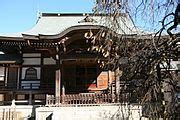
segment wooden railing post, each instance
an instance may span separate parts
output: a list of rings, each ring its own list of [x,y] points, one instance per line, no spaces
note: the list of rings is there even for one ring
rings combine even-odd
[[[61,102],[64,103],[65,101],[65,88],[63,84],[62,91]]]
[[[46,94],[46,104],[48,107],[49,103],[49,96],[50,95]]]
[[[29,92],[29,105],[32,105],[32,92]]]

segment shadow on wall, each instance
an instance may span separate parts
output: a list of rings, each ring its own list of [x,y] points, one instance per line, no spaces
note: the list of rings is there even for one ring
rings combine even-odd
[[[45,119],[48,120],[52,120],[52,117],[53,113],[52,113]]]

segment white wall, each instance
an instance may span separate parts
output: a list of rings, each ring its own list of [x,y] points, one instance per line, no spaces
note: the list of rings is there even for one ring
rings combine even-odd
[[[41,54],[39,53],[24,53],[23,56],[23,61],[24,59],[23,65],[40,65],[41,63]]]
[[[41,63],[41,58],[23,58],[24,62],[23,61],[23,65],[40,65]]]
[[[55,65],[56,63],[56,61],[52,58],[44,58],[43,60],[43,64],[46,65]]]
[[[5,67],[0,67],[0,81],[4,81],[5,71]]]
[[[52,114],[52,120],[121,120],[124,116],[124,118],[128,118],[128,120],[139,120],[141,116],[141,107],[136,105],[137,106],[126,106],[110,105],[105,105],[101,106],[93,106],[75,107],[45,107],[37,108],[36,111],[36,120],[46,120],[47,117],[51,114]]]

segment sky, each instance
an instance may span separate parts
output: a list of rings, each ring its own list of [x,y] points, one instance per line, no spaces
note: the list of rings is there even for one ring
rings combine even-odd
[[[0,0],[0,34],[7,33],[16,33],[20,32],[20,33],[28,30],[32,28],[36,24],[39,12],[44,13],[91,13],[93,7],[95,3],[95,0]],[[158,27],[154,26],[154,22],[153,25],[145,22],[142,22],[142,17],[139,17],[142,15],[140,15],[137,20],[133,21],[136,23],[137,27],[144,29],[142,30],[154,31],[154,30],[151,29],[157,28],[155,31],[158,31],[156,30],[160,28]],[[157,24],[160,25],[158,21],[162,19],[164,14],[163,13],[162,15],[160,11],[160,15],[156,15],[158,18]],[[163,0],[159,0],[158,2],[161,1],[165,1]],[[148,20],[146,21],[150,21],[152,20]]]
[[[44,12],[51,13],[88,13],[92,12],[92,10],[94,3],[95,0],[0,0],[0,33],[12,33],[23,32],[32,28],[36,23],[38,15],[39,12],[44,13]]]

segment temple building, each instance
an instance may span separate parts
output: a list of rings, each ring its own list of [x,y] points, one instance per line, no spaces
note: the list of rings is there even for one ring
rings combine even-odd
[[[0,100],[2,105],[10,104],[13,99],[17,100],[17,104],[45,104],[45,102],[47,95],[54,95],[59,98],[63,94],[95,93],[106,91],[110,84],[115,83],[115,73],[111,71],[101,69],[97,62],[97,54],[87,50],[92,45],[85,36],[86,33],[90,31],[92,34],[96,34],[100,29],[105,28],[109,29],[106,23],[108,20],[105,16],[101,15],[97,16],[89,14],[58,14],[42,13],[39,17],[37,23],[33,28],[28,31],[14,34],[0,35],[0,52],[1,50],[0,59]],[[132,22],[125,13],[120,16],[118,24],[122,26],[123,29],[116,31],[120,34],[132,34],[136,33],[136,29]]]
[[[119,106],[113,104],[122,102],[119,96],[120,83],[119,78],[119,71],[101,68],[98,62],[97,58],[102,56],[95,52],[88,50],[92,45],[91,41],[89,39],[92,35],[96,35],[101,29],[115,31],[110,27],[113,25],[105,15],[83,14],[70,14],[48,13],[41,13],[37,21],[37,24],[31,29],[24,32],[12,34],[0,34],[0,106],[11,105],[13,100],[15,105],[33,105],[56,106],[58,107],[69,104],[74,105],[83,104],[85,105],[90,104],[113,103],[112,110],[119,110]],[[121,14],[116,24],[121,29],[117,29],[115,35],[127,35],[125,39],[132,39],[132,36],[142,32],[142,31],[137,30],[133,23],[129,18],[127,14]],[[38,120],[46,118],[52,113],[56,116],[60,116],[64,114],[62,109],[57,109],[61,112],[57,112],[56,108],[47,109],[45,108],[39,108],[37,112],[42,112],[36,119]],[[141,114],[141,107],[133,105],[131,117],[140,119]],[[125,102],[130,93],[125,93],[124,96],[123,102]],[[105,111],[109,111],[109,108],[97,108]],[[114,113],[107,112],[109,114],[114,114],[118,112],[114,111]],[[42,111],[51,111],[45,114]],[[69,110],[76,108],[67,108]],[[5,116],[6,111],[3,115]],[[177,62],[178,66],[179,62]]]

